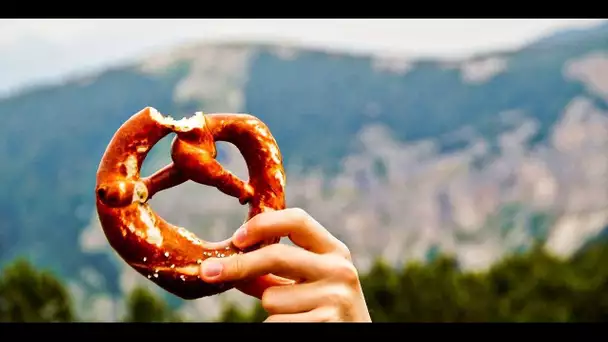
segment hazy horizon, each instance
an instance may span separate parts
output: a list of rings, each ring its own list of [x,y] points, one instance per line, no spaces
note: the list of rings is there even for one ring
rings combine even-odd
[[[0,19],[0,29],[3,33],[0,37],[0,95],[41,83],[58,82],[77,73],[87,73],[135,60],[147,54],[194,42],[225,42],[288,43],[310,48],[319,48],[345,52],[395,54],[414,59],[421,58],[465,58],[473,54],[509,49],[515,49],[557,30],[590,26],[598,24],[604,19],[540,19],[536,20],[513,19],[276,19],[54,19]]]

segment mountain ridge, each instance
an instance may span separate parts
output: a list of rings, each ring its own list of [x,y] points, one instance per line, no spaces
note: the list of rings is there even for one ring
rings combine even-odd
[[[135,65],[138,61],[152,55],[168,51],[178,50],[184,47],[195,45],[224,46],[236,46],[281,47],[331,54],[344,55],[359,57],[381,56],[419,62],[432,61],[455,62],[478,59],[482,59],[489,55],[507,54],[534,45],[538,45],[549,40],[555,40],[554,36],[578,37],[587,35],[589,31],[608,26],[608,22],[604,23],[598,23],[590,27],[559,29],[544,36],[533,40],[520,48],[514,48],[502,50],[494,50],[487,52],[474,52],[462,57],[444,57],[438,56],[418,57],[406,52],[390,51],[379,52],[344,48],[336,48],[300,42],[288,39],[260,39],[256,40],[235,38],[227,39],[214,39],[208,40],[190,39],[167,45],[160,49],[149,49],[125,60],[114,62],[107,65],[74,71],[58,79],[54,77],[48,81],[29,82],[0,96],[2,98],[17,96],[23,93],[46,87],[60,86],[76,79],[91,77],[107,70]],[[38,41],[38,45],[46,45],[51,44],[34,36],[29,38]],[[26,49],[28,45],[18,45],[16,49]]]

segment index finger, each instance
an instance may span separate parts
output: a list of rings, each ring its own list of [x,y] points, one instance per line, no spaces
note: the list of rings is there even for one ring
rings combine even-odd
[[[212,258],[202,261],[200,277],[204,280],[211,283],[241,281],[245,281],[269,274],[277,274],[284,275],[292,279],[319,280],[334,272],[334,265],[321,255],[313,253],[297,247],[280,244],[273,244],[254,251],[243,254],[237,254],[224,258]]]
[[[302,248],[312,252],[322,254],[334,252],[341,252],[341,254],[349,254],[348,250],[344,244],[336,238],[318,222],[303,210],[298,208],[291,208],[278,211],[272,211],[261,213],[251,219],[235,232],[233,239],[233,243],[240,248],[245,248],[256,244],[256,243],[278,237],[288,237],[293,243]]]

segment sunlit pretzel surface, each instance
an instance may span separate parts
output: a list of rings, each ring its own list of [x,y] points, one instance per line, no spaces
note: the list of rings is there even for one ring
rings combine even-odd
[[[226,194],[237,198],[241,204],[250,204],[247,220],[264,211],[285,209],[285,177],[281,154],[275,140],[266,125],[256,117],[246,114],[208,114],[196,113],[193,117],[177,120],[162,115],[153,108],[147,107],[134,115],[121,126],[111,140],[102,158],[97,172],[96,193],[96,206],[101,225],[112,248],[134,269],[164,289],[184,299],[193,299],[217,294],[233,288],[234,284],[211,284],[203,281],[199,276],[199,266],[204,259],[211,257],[225,257],[244,252],[235,247],[229,239],[222,242],[213,243],[202,240],[184,228],[175,226],[158,216],[146,202],[161,190],[170,188],[191,180],[197,183],[214,187]],[[170,133],[176,134],[172,144],[171,153],[172,163],[148,177],[142,178],[139,173],[145,157],[155,144]],[[215,141],[224,141],[234,144],[244,157],[249,173],[249,181],[242,181],[216,161]],[[277,238],[254,247],[278,242]]]

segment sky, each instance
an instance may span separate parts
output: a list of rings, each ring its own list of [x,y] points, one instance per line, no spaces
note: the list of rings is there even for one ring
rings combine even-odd
[[[4,95],[28,85],[59,81],[74,74],[92,72],[114,65],[134,60],[150,53],[188,42],[215,41],[235,41],[289,42],[305,46],[353,52],[395,54],[411,57],[462,58],[476,53],[516,48],[558,29],[585,27],[597,24],[602,19],[357,19],[29,19],[0,19],[0,95]]]

